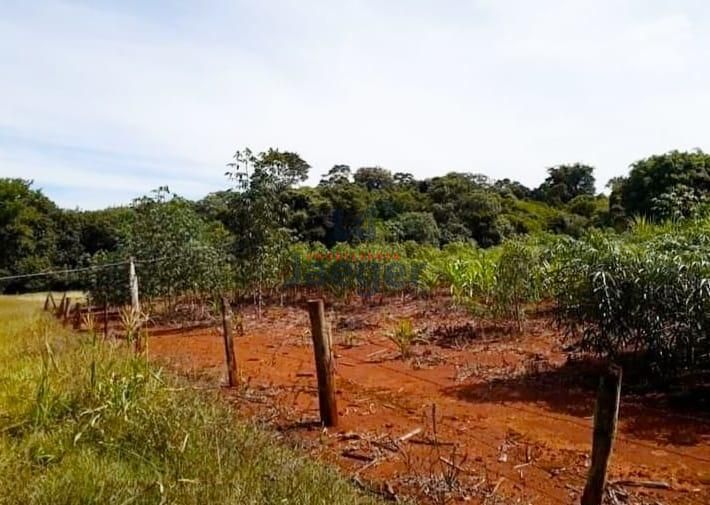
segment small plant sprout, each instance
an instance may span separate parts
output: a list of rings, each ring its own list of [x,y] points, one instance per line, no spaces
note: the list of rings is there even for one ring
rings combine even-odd
[[[140,332],[141,327],[148,319],[148,315],[137,311],[130,307],[125,307],[120,310],[120,315],[121,325],[125,333],[126,340],[129,345],[134,344],[137,352],[140,352],[142,347],[142,336]]]
[[[91,337],[93,343],[95,343],[97,334],[96,331],[96,323],[95,318],[92,312],[89,311],[82,315],[82,324],[86,327],[88,332]]]
[[[414,330],[412,320],[407,318],[400,321],[394,331],[387,335],[388,339],[396,345],[400,353],[400,358],[405,359],[411,356],[411,350],[416,338],[416,334]]]

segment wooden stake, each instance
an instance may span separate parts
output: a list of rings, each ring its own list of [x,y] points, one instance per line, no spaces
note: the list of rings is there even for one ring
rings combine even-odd
[[[140,314],[139,289],[138,282],[138,278],[136,274],[135,267],[134,258],[130,256],[129,263],[129,283],[131,298],[132,309],[136,315]]]
[[[62,309],[62,312],[61,317],[63,321],[64,324],[68,323],[69,313],[70,313],[71,299],[70,297],[65,297],[64,301],[64,305]]]
[[[602,376],[600,381],[594,416],[594,428],[591,464],[586,485],[581,500],[581,505],[602,505],[608,465],[611,454],[617,426],[621,387],[622,371],[620,367],[612,365]]]
[[[56,317],[60,319],[63,315],[64,311],[64,305],[66,301],[67,296],[65,291],[62,296],[62,298],[57,309],[56,310]]]
[[[237,364],[233,341],[232,320],[232,313],[231,308],[226,296],[221,296],[221,305],[223,328],[223,333],[227,366],[228,378],[228,382],[230,387],[236,386],[238,381],[238,373]]]
[[[330,333],[325,319],[324,304],[322,299],[308,301],[308,308],[311,326],[311,331],[313,342],[318,385],[319,405],[322,424],[327,427],[336,427],[338,423],[338,416],[335,392],[334,366],[332,358]]]
[[[105,300],[103,307],[103,327],[104,339],[106,340],[108,337],[108,304]]]
[[[82,317],[81,304],[77,302],[74,309],[73,328],[75,330],[79,330],[81,326]]]

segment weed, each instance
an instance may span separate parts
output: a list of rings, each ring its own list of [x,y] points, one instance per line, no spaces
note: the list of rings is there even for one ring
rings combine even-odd
[[[400,321],[394,331],[388,334],[388,339],[396,345],[402,359],[405,359],[411,356],[411,350],[416,338],[416,334],[411,319],[407,318]]]

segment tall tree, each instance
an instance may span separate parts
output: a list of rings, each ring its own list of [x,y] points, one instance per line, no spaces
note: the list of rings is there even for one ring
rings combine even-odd
[[[394,180],[390,171],[381,167],[376,166],[374,167],[362,167],[357,170],[354,175],[354,182],[364,186],[370,191],[390,188],[394,185]]]
[[[612,192],[611,201],[620,203],[627,216],[642,215],[654,219],[689,216],[696,204],[708,199],[710,195],[710,155],[700,150],[690,152],[672,151],[662,155],[657,155],[638,161],[632,165],[629,176],[624,179],[616,180]]]
[[[579,163],[575,163],[570,165],[561,165],[554,167],[548,168],[548,176],[545,180],[535,191],[537,198],[553,205],[565,204],[574,198],[581,195],[588,195],[593,196],[595,193],[595,179],[593,174],[594,168],[590,166]]]
[[[327,187],[350,183],[352,176],[350,166],[345,164],[335,164],[324,177],[323,176],[319,184],[322,186]]]
[[[310,166],[297,153],[287,152],[271,149],[256,156],[249,148],[236,152],[232,162],[227,165],[231,170],[228,174],[236,183],[236,189],[240,192],[239,197],[233,200],[234,221],[237,225],[234,255],[238,261],[237,266],[243,283],[252,289],[257,300],[258,311],[260,316],[264,290],[280,282],[279,274],[286,261],[287,247],[291,240],[290,233],[287,227],[287,207],[282,204],[283,194],[296,183],[306,180]]]
[[[0,257],[0,272],[7,275],[30,273],[49,269],[53,266],[57,250],[57,235],[56,218],[60,211],[41,191],[32,188],[32,181],[19,179],[5,179],[0,179],[0,242],[2,250]],[[23,290],[38,284],[34,281],[19,280],[0,287],[9,291]]]

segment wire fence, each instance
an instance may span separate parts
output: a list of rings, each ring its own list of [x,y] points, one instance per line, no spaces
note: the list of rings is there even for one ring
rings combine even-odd
[[[69,269],[56,270],[0,277],[0,281],[92,272],[128,266],[132,259],[98,265]],[[497,403],[498,407],[544,420],[562,422],[582,429],[591,434],[593,427],[591,423],[530,409],[523,406],[501,402]],[[349,354],[346,358],[362,366],[374,366],[388,373],[395,374],[407,379],[429,384],[441,389],[448,388],[450,385],[423,376],[370,360],[364,360]],[[569,501],[553,494],[548,490],[537,486],[524,478],[513,469],[498,465],[500,475],[557,503],[568,503]],[[475,434],[467,432],[466,437],[487,448],[498,451],[503,440],[498,440],[491,436],[480,433]],[[664,445],[663,451],[685,460],[691,460],[705,464],[710,464],[710,458],[682,452]],[[618,433],[616,438],[624,443],[651,451],[659,448],[652,444],[633,439]],[[160,257],[134,260],[136,265],[164,262],[174,259],[171,255]],[[528,461],[525,466],[539,472],[543,475],[550,475],[549,469],[544,468],[533,461]],[[584,486],[584,477],[567,472],[566,476],[576,485]],[[456,432],[459,428],[441,419],[436,422],[446,429]],[[389,346],[370,341],[372,345],[391,351],[396,350]],[[691,495],[686,496],[691,503],[703,503],[703,501],[698,501]],[[688,417],[696,421],[709,422],[703,418]],[[281,357],[288,359],[297,359],[282,353]],[[361,392],[365,397],[368,393]]]

